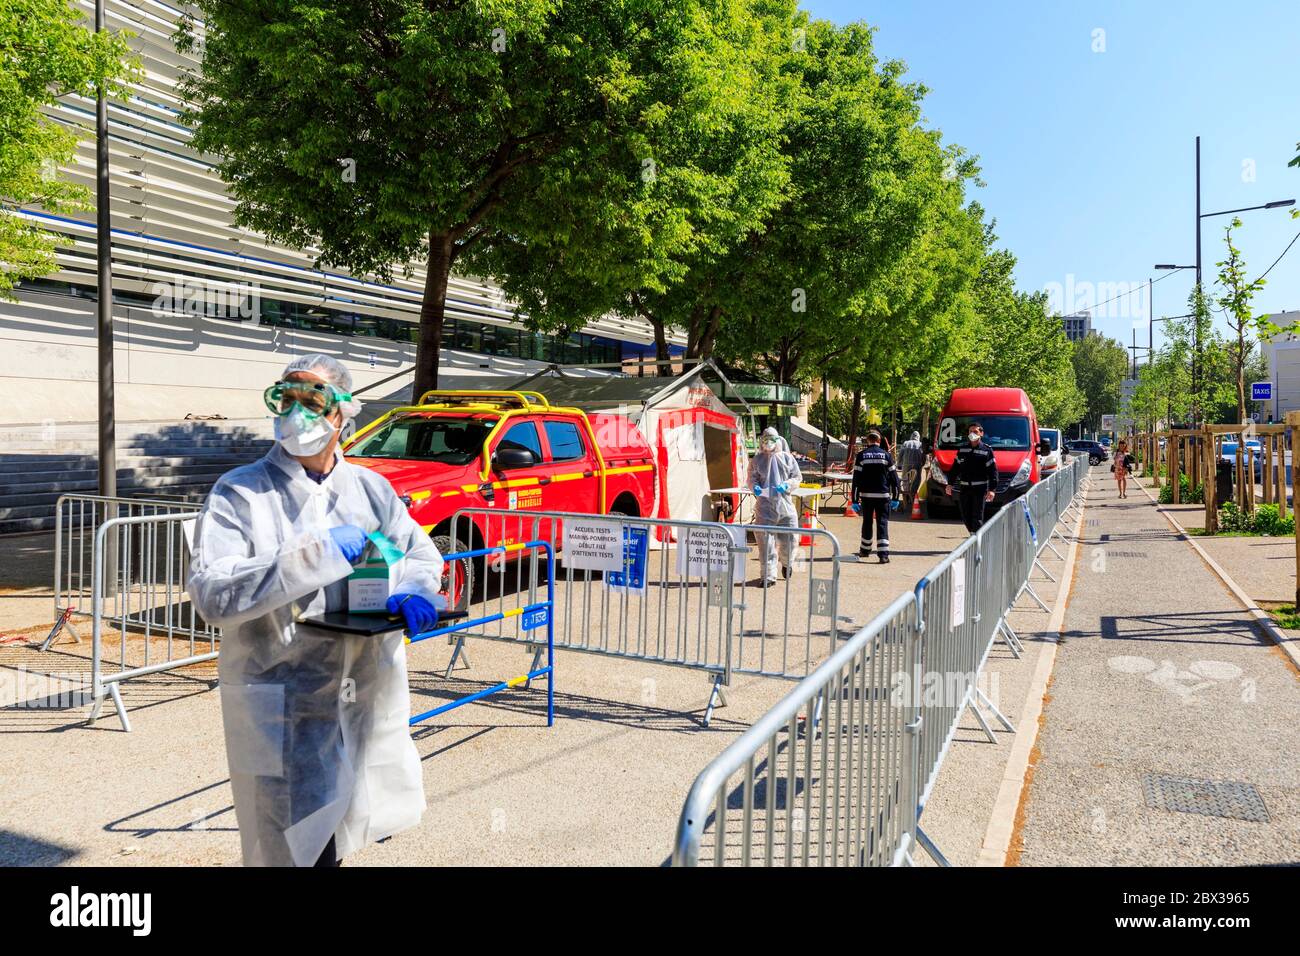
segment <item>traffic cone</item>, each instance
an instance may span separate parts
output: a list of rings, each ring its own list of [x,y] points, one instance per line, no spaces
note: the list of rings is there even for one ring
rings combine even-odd
[[[815,519],[811,511],[805,511],[801,519],[800,527],[804,529],[812,529],[816,527]],[[799,543],[801,547],[811,547],[812,543],[812,535],[801,535]]]
[[[922,516],[919,496],[914,496],[910,517],[910,520],[920,520]]]

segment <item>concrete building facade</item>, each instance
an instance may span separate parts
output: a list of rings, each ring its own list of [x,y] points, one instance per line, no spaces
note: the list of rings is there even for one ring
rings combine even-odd
[[[1067,338],[1071,341],[1079,341],[1092,333],[1091,314],[1086,311],[1063,316],[1062,321]]]

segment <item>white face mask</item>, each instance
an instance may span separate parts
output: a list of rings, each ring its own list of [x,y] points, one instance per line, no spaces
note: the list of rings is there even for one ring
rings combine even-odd
[[[324,416],[311,417],[296,403],[289,413],[276,417],[274,425],[275,437],[289,454],[298,457],[309,457],[320,453],[328,447],[336,430],[332,423]]]
[[[968,440],[973,444],[977,443],[980,439],[980,434],[976,432],[972,432],[968,434]]]
[[[769,440],[763,442],[763,449],[768,452],[773,452],[778,448],[777,442]]]

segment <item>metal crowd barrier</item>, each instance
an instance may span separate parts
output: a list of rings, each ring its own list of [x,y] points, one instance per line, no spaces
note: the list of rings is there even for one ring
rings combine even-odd
[[[187,601],[173,601],[173,594],[184,587],[190,554],[189,543],[168,531],[160,541],[155,530],[151,537],[112,534],[103,552],[108,562],[103,597],[109,604],[100,608],[102,620],[127,626],[137,626],[184,639],[213,639],[216,632],[196,616]],[[47,650],[65,630],[77,643],[81,640],[72,616],[89,614],[93,586],[95,537],[100,527],[111,519],[196,512],[202,502],[153,498],[108,497],[93,495],[69,494],[60,496],[56,504],[54,575],[54,623],[40,649]],[[139,599],[142,592],[161,597],[161,604],[151,606]]]
[[[89,720],[93,725],[100,713],[106,691],[110,694],[124,730],[131,729],[118,685],[125,680],[212,660],[217,657],[217,631],[211,627],[195,628],[196,614],[184,590],[184,569],[191,548],[185,540],[184,523],[196,519],[198,511],[112,518],[101,523],[95,532],[92,554],[92,708]],[[105,626],[117,624],[118,635],[116,660],[106,660]],[[109,564],[104,558],[115,549],[119,557],[115,582],[107,572]],[[109,582],[114,584],[112,599],[107,596]],[[115,539],[121,548],[112,549]],[[116,664],[117,670],[105,669]]]
[[[540,539],[552,543],[563,569],[556,579],[556,646],[563,649],[696,669],[710,674],[712,687],[704,719],[706,727],[734,673],[798,680],[839,646],[838,599],[841,556],[836,538],[827,530],[538,511],[469,508],[458,511],[452,519],[452,540],[503,542]],[[472,593],[470,608],[507,608],[535,600],[536,560],[485,562],[485,579]],[[791,544],[790,572],[768,588],[763,585],[758,551],[747,544],[747,533],[785,535]],[[465,656],[468,637],[532,645],[536,662],[541,646],[522,632],[517,621],[501,619],[495,627],[458,634],[447,674]],[[604,570],[588,555],[566,554],[566,536],[587,543],[599,538],[604,548]]]
[[[546,556],[547,599],[501,613],[437,628],[408,637],[406,644],[417,643],[434,637],[456,633],[472,627],[490,624],[508,617],[519,617],[520,626],[527,632],[545,626],[547,662],[543,667],[533,666],[524,674],[411,717],[408,722],[410,726],[513,687],[530,686],[532,680],[545,676],[547,680],[547,727],[554,725],[554,554],[550,544],[542,540],[444,555],[445,562],[474,560],[478,558],[530,551],[543,550]]]
[[[912,862],[914,847],[921,846],[941,865],[948,862],[918,824],[964,711],[969,708],[991,741],[996,740],[981,707],[1011,732],[1015,728],[978,684],[993,644],[1000,634],[1018,657],[1023,648],[1006,618],[1040,563],[1041,546],[1076,507],[1088,466],[1076,460],[1033,488],[1021,502],[1004,508],[863,629],[701,772],[691,789],[679,820],[673,864],[807,865],[895,865]],[[854,787],[853,768],[875,782]],[[883,783],[869,771],[883,772]]]
[[[682,809],[672,859],[673,865],[894,865],[908,859],[916,830],[916,734],[919,724],[920,633],[914,596],[903,594],[805,678],[779,703],[733,743],[696,778]]]

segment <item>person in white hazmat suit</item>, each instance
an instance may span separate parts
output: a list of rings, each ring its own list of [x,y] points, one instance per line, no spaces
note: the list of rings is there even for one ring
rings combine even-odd
[[[799,467],[786,442],[774,429],[769,427],[760,436],[758,452],[750,462],[747,482],[755,496],[755,524],[797,527],[797,510],[790,492],[800,484],[802,477]],[[793,534],[756,532],[764,586],[775,585],[778,574],[778,557],[781,575],[788,578],[791,574],[791,555],[795,539]]]
[[[351,395],[350,372],[333,358],[313,354],[295,359],[264,396],[275,417],[277,443],[262,459],[226,473],[213,488],[198,519],[188,590],[203,619],[222,628],[219,658],[220,691],[229,768],[245,865],[335,866],[348,854],[418,823],[426,806],[419,755],[409,733],[410,708],[404,637],[399,629],[377,636],[344,634],[299,623],[303,617],[347,609],[347,579],[365,549],[367,533],[379,531],[404,553],[387,610],[403,617],[412,634],[435,627],[443,563],[441,555],[382,477],[345,461],[338,449],[340,434],[361,409]]]

